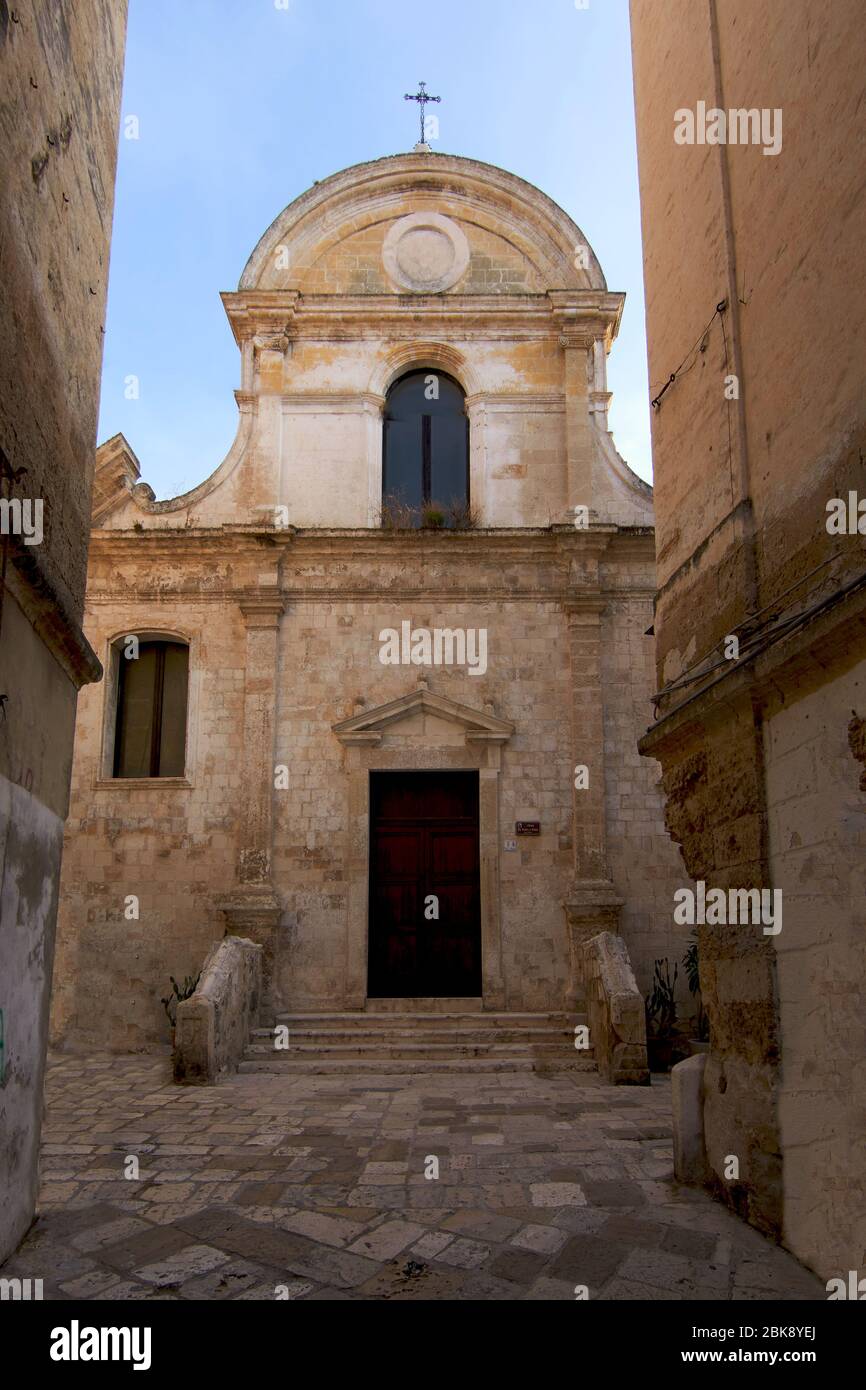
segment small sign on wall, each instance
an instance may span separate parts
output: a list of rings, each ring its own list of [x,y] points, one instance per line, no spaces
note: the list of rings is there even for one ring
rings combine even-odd
[[[505,851],[516,851],[517,847],[516,840],[512,839],[505,839],[504,843],[504,847]]]
[[[515,825],[515,830],[517,835],[540,835],[540,822],[536,821],[518,821]]]

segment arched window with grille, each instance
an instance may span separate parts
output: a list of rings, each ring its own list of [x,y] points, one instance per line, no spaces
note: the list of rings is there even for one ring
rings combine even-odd
[[[435,525],[457,527],[465,525],[470,509],[469,484],[469,423],[466,413],[464,391],[453,378],[435,369],[410,371],[391,386],[387,396],[384,419],[383,462],[383,519],[401,520],[408,525]]]

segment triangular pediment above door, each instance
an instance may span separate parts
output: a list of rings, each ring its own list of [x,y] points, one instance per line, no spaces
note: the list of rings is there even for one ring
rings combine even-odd
[[[514,732],[514,725],[499,718],[488,711],[471,707],[430,691],[423,681],[414,691],[397,699],[375,707],[332,726],[332,731],[343,745],[381,745],[384,731],[400,721],[410,719],[419,714],[430,715],[464,728],[466,742],[472,744],[505,744]]]

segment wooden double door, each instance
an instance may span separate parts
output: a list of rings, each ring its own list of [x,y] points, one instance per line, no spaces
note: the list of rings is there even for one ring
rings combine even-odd
[[[480,879],[479,870],[479,789],[477,772],[371,772],[370,793],[369,971],[368,992],[371,997],[476,997],[481,995]]]

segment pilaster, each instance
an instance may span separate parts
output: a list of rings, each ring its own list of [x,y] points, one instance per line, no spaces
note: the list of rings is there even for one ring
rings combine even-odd
[[[273,839],[275,744],[275,719],[277,696],[279,624],[286,605],[278,589],[278,573],[272,574],[270,589],[240,597],[239,604],[246,625],[243,719],[243,761],[245,776],[239,812],[239,838],[235,889],[221,905],[226,919],[226,934],[244,936],[263,946],[263,1004],[274,1007],[273,989],[275,937],[282,907],[274,888],[271,874]]]
[[[565,904],[572,964],[571,976],[576,999],[583,992],[583,943],[603,930],[619,934],[619,917],[623,902],[611,879],[607,856],[603,698],[601,674],[601,619],[604,604],[599,594],[589,594],[566,601],[571,677],[572,743],[575,767],[587,768],[587,786],[575,786],[577,775],[572,777],[574,878]]]

